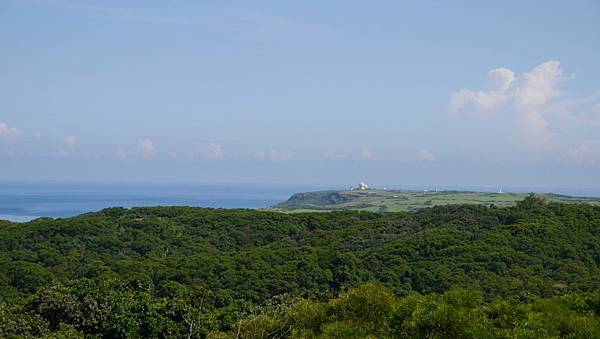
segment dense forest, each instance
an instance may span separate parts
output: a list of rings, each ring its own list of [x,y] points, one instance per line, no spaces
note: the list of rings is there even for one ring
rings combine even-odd
[[[295,337],[423,337],[487,338],[506,337],[600,337],[600,206],[547,203],[533,195],[513,207],[455,205],[426,208],[417,212],[377,213],[352,211],[289,214],[251,210],[206,209],[186,207],[112,208],[67,219],[41,218],[22,224],[0,221],[0,337],[210,337],[214,338]]]

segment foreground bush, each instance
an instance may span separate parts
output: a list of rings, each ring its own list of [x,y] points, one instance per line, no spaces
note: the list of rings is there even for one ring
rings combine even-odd
[[[238,330],[227,334],[219,333],[222,337],[259,338],[290,337],[295,338],[509,338],[600,338],[600,318],[596,308],[600,294],[570,295],[548,299],[538,299],[531,302],[521,302],[514,298],[485,303],[480,292],[455,287],[444,294],[419,295],[413,294],[399,298],[380,284],[366,284],[344,293],[328,302],[299,301],[284,314],[272,316],[258,315],[240,321]]]

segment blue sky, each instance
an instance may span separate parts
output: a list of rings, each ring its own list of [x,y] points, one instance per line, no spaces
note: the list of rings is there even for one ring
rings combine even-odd
[[[600,187],[600,3],[596,1],[460,1],[456,2],[344,1],[161,1],[3,0],[0,4],[0,180],[59,180],[241,182],[304,184],[345,184],[363,180],[384,185],[406,184]]]

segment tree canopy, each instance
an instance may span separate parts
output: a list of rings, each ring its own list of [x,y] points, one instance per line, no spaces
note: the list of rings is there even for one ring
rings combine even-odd
[[[40,218],[24,224],[0,222],[0,336],[29,336],[180,337],[224,337],[242,335],[249,337],[445,337],[527,337],[542,335],[586,337],[598,329],[600,278],[600,206],[546,203],[533,195],[514,207],[502,208],[468,205],[441,206],[400,213],[341,212],[288,214],[262,211],[194,208],[188,207],[112,208],[67,219]]]

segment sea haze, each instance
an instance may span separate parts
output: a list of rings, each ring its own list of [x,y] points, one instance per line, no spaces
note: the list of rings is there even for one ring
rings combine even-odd
[[[181,206],[193,206],[217,208],[258,208],[270,206],[286,200],[292,194],[301,191],[309,191],[318,189],[318,187],[300,186],[285,186],[242,184],[229,184],[213,185],[189,184],[93,183],[27,182],[0,183],[0,219],[23,222],[42,216],[53,217],[67,217],[100,210],[109,207],[164,206],[176,205]]]

